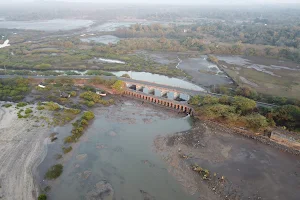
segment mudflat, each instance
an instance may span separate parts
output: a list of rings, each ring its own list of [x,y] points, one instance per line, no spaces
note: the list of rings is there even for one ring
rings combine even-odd
[[[7,108],[1,107],[2,103],[0,101],[0,179],[0,199],[7,200],[27,200],[36,199],[38,188],[35,186],[34,181],[33,173],[38,165],[44,157],[46,153],[46,149],[44,148],[45,132],[49,131],[47,126],[42,126],[39,123],[29,119],[19,119],[17,115],[17,110],[13,107]],[[35,112],[35,108],[31,109]]]
[[[242,136],[235,134],[229,129],[224,128],[210,122],[197,122],[191,130],[167,136],[161,136],[156,138],[154,144],[155,149],[162,157],[169,166],[168,171],[174,175],[186,189],[189,192],[194,193],[199,192],[201,195],[200,199],[216,199],[216,195],[220,199],[265,199],[280,200],[284,199],[295,200],[299,199],[300,193],[300,159],[299,155],[293,155],[264,144],[255,140],[246,138]],[[203,180],[201,176],[192,170],[192,165],[197,165],[204,169],[208,169],[210,173],[210,180]],[[220,179],[223,175],[224,181]]]

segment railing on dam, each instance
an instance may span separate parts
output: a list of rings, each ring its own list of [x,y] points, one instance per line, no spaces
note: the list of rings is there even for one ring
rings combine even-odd
[[[131,97],[140,99],[144,101],[146,101],[163,106],[170,108],[172,108],[181,112],[187,113],[188,114],[192,114],[193,110],[188,105],[178,102],[172,100],[166,99],[159,97],[153,96],[140,92],[128,89],[124,91],[124,95],[130,96]]]

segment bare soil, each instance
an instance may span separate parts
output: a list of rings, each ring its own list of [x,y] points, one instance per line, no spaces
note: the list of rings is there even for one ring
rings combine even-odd
[[[233,130],[223,128],[218,126],[214,123],[208,122],[197,122],[190,131],[179,133],[165,137],[157,137],[154,142],[155,149],[168,165],[168,171],[173,174],[188,192],[201,194],[200,199],[261,199],[280,200],[284,199],[295,200],[299,199],[300,193],[300,156],[287,153],[274,148],[252,139],[249,139],[233,133]],[[195,164],[210,171],[210,175],[209,180],[203,180],[202,176],[192,170],[191,166]]]

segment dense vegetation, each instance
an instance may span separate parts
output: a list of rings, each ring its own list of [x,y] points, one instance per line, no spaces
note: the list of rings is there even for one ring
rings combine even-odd
[[[93,119],[95,116],[93,112],[89,111],[88,111],[84,113],[80,119],[73,123],[72,135],[65,138],[64,141],[66,143],[72,143],[77,142],[79,138],[83,135],[84,131],[87,127],[89,125],[89,121]]]
[[[103,105],[109,105],[114,103],[114,100],[112,99],[106,100],[102,99],[100,95],[95,93],[91,91],[88,91],[80,94],[80,98],[84,99],[83,103],[89,107],[91,107],[95,105],[97,103],[99,103]]]
[[[260,130],[261,131],[270,126],[280,126],[286,128],[291,131],[300,131],[300,107],[293,105],[285,105],[272,108],[267,108],[263,107],[258,109],[256,106],[256,102],[250,99],[240,96],[230,97],[225,95],[219,98],[211,96],[204,96],[206,97],[196,96],[192,97],[188,103],[195,106],[195,116],[203,119],[207,119],[216,121],[227,124],[232,126],[241,127],[246,127],[256,131]]]
[[[25,96],[30,90],[29,80],[28,79],[20,78],[14,78],[12,79],[0,79],[0,100],[5,101],[15,101],[22,100]]]
[[[219,98],[211,96],[207,96],[203,97],[199,96],[195,96],[190,99],[189,103],[195,106],[195,116],[199,118],[204,119],[214,120],[220,122],[225,123],[232,126],[242,127],[246,127],[255,131],[262,130],[269,125],[267,118],[259,114],[256,110],[256,105],[255,101],[240,96],[236,96],[233,98],[226,96]]]
[[[228,88],[224,86],[215,86],[211,88],[211,90],[212,92],[222,94],[233,96],[237,95],[246,97],[247,98],[252,99],[256,101],[259,101],[272,104],[281,105],[285,105],[289,104],[293,105],[300,106],[300,100],[294,99],[288,99],[288,98],[271,95],[270,95],[259,93],[255,90],[254,89],[247,86],[240,86],[233,90]]]

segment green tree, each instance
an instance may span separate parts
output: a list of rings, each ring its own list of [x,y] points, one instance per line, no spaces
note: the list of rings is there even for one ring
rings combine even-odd
[[[244,118],[247,123],[247,125],[246,126],[251,129],[256,130],[256,131],[262,128],[264,128],[268,126],[268,124],[267,119],[263,116],[259,114],[255,113],[257,114],[252,114],[245,116],[244,117]]]
[[[285,126],[290,130],[300,130],[300,107],[292,105],[286,105],[279,107],[275,108],[273,112],[271,113],[272,117],[276,123],[276,124],[281,126]]]
[[[111,87],[119,93],[123,93],[121,92],[125,91],[126,87],[126,85],[123,81],[119,80],[117,80]]]
[[[84,113],[82,117],[82,119],[84,119],[88,121],[94,118],[95,116],[93,112],[89,111],[88,111]]]
[[[256,102],[253,100],[240,96],[235,96],[233,100],[233,101],[232,105],[236,107],[237,111],[241,111],[243,115],[244,114],[248,113],[252,111],[256,108]]]

